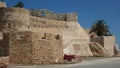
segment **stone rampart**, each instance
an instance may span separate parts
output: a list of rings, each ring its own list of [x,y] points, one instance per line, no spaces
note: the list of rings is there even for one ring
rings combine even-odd
[[[29,11],[25,9],[21,8],[0,8],[0,30],[2,31],[9,30],[7,31],[12,30],[24,30],[28,29],[29,23]]]
[[[37,33],[32,32],[28,31],[22,31],[17,32],[11,32],[5,33],[9,39],[9,42],[5,42],[9,44],[9,58],[10,64],[24,64],[22,65],[27,64],[49,64],[57,62],[62,62],[63,60],[63,47],[62,36],[58,34],[58,35],[51,34],[47,33],[44,34],[46,35],[41,36]]]
[[[43,34],[46,33],[59,34],[61,34],[62,35],[60,30],[62,30],[66,29],[66,24],[68,24],[64,21],[60,21],[48,19],[36,17],[30,16],[30,30],[34,32],[38,32]]]
[[[106,52],[106,49],[97,42],[91,42],[90,45],[89,45],[91,50],[94,57],[109,57],[111,55],[109,55],[107,50]]]
[[[74,39],[70,41],[68,41],[68,42],[64,44],[64,54],[71,55],[84,56],[92,56],[92,54],[88,45],[89,45],[89,40],[87,39]]]
[[[32,33],[30,32],[10,32],[9,34],[8,32],[10,40],[8,41],[10,42],[9,45],[9,56],[10,64],[31,64],[32,62],[31,63],[32,59],[31,61],[32,53]]]
[[[64,21],[77,21],[77,13],[70,13],[64,14],[60,14],[46,10],[30,10],[30,14],[31,16],[35,16],[44,18],[48,19],[52,19]]]
[[[106,49],[110,56],[113,56],[114,55],[114,51],[115,41],[115,36],[100,36],[99,38],[99,36],[96,38],[91,38],[91,42],[98,42],[100,44]]]
[[[3,39],[0,40],[0,45],[3,45],[0,47],[4,48],[2,51],[2,56],[9,56],[10,62],[10,63],[15,64],[44,64],[57,62],[61,62],[63,58],[63,54],[70,54],[82,56],[92,56],[92,54],[89,47],[89,37],[82,28],[77,21],[77,15],[73,13],[67,14],[62,14],[64,15],[58,14],[54,14],[53,12],[45,11],[38,11],[38,16],[33,14],[38,10],[32,13],[30,10],[30,12],[32,16],[30,16],[29,11],[25,9],[21,8],[0,8],[0,30],[3,34]],[[43,16],[40,16],[41,15]],[[56,16],[58,17],[55,17]]]
[[[114,54],[114,48],[116,44],[114,43],[116,43],[115,40],[115,36],[105,36],[104,39],[104,47],[108,52],[110,56],[113,56]]]
[[[93,42],[97,42],[104,47],[104,39],[101,35],[100,37],[92,38],[90,38],[90,41]]]
[[[81,26],[80,26],[78,22],[67,22],[67,25],[71,26],[69,25],[75,25],[76,26],[74,30],[74,28],[67,30],[69,29],[63,30],[62,31],[62,32],[64,44],[63,44],[65,48],[64,49],[64,53],[67,54],[73,54],[81,56],[92,56],[92,54],[89,47],[89,37],[85,32]]]
[[[30,21],[30,30],[37,32],[35,31],[42,33],[51,33],[56,34],[58,33],[62,35],[63,37],[63,44],[65,51],[64,49],[64,54],[73,54],[78,55],[79,53],[79,56],[92,56],[92,53],[90,52],[89,45],[89,38],[86,33],[85,33],[83,29],[78,23],[79,22],[70,22],[57,20],[49,19],[42,18],[36,17],[31,16],[30,19],[31,23]],[[72,45],[76,44],[80,49],[76,51],[77,50],[73,49],[75,47],[76,49],[76,47]],[[73,52],[70,50],[73,50],[74,53],[70,53]],[[84,49],[81,48],[83,47]],[[75,41],[72,41],[73,40]],[[68,52],[69,51],[71,52]]]
[[[65,29],[66,31],[69,30],[76,30],[77,28],[76,22],[73,22],[73,24],[69,23],[71,22],[57,20],[49,19],[42,18],[31,16],[30,17],[30,30],[39,32],[42,33],[40,32],[45,33],[60,33],[62,35],[61,31],[62,33]]]
[[[58,34],[58,35],[51,34],[49,33],[45,33],[43,37],[40,37],[43,38],[39,40],[36,38],[34,36],[37,36],[35,35],[32,37],[34,37],[33,45],[34,45],[33,48],[34,49],[33,51],[32,60],[34,61],[31,61],[35,64],[49,64],[57,62],[62,62],[63,60],[63,47],[62,36]],[[38,36],[40,35],[38,33],[37,37],[39,38]]]
[[[30,27],[33,28],[39,28],[39,29],[41,28],[48,29],[46,28],[50,29],[48,28],[52,29],[50,28],[59,29],[66,29],[67,27],[67,22],[63,21],[54,20],[42,18],[30,16]]]

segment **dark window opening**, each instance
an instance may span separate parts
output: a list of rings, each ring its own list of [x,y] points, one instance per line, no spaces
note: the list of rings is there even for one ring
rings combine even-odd
[[[29,29],[30,27],[28,24],[27,28]]]
[[[41,37],[41,39],[45,39],[45,37]]]
[[[55,40],[59,40],[60,38],[60,36],[58,34],[55,38],[57,39]]]
[[[8,23],[8,28],[11,28],[11,23]]]

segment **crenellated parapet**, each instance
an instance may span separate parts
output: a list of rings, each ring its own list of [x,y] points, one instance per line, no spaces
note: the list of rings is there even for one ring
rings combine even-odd
[[[64,21],[75,22],[73,21],[78,21],[77,17],[77,13],[73,13],[61,14],[56,13],[51,11],[45,10],[30,10],[30,14],[31,16],[35,16],[44,18],[48,19],[52,19]]]

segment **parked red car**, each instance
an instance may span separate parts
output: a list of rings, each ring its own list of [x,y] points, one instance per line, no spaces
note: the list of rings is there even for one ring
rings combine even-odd
[[[75,62],[81,62],[82,60],[80,56],[72,55],[66,55],[66,53],[64,56],[64,60]]]
[[[64,60],[71,61],[73,61],[71,60],[76,58],[76,56],[74,55],[66,55],[65,53],[64,58]]]

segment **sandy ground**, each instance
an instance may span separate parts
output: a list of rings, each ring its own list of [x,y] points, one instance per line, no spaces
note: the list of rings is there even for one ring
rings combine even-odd
[[[106,58],[96,59],[92,60],[94,59],[90,60],[85,60],[80,63],[73,64],[69,64],[55,65],[47,65],[33,66],[11,66],[10,64],[9,68],[120,68],[120,57],[115,57],[117,58]]]

